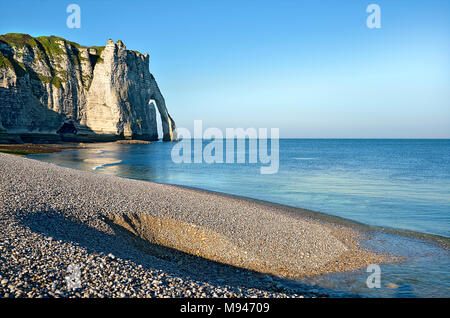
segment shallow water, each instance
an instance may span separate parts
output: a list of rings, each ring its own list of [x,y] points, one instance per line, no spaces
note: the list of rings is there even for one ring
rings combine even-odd
[[[194,187],[254,198],[318,211],[375,226],[408,230],[450,237],[450,140],[307,140],[288,139],[280,141],[280,168],[276,175],[260,175],[261,164],[211,164],[204,163],[176,164],[171,159],[171,153],[174,143],[128,144],[93,144],[84,149],[71,150],[60,153],[37,155],[31,157],[65,166],[118,176]],[[366,243],[376,249],[387,249],[406,257],[406,261],[398,264],[382,265],[382,288],[368,289],[365,282],[369,273],[363,272],[328,275],[306,280],[321,286],[362,295],[390,297],[438,296],[447,297],[450,291],[450,256],[448,252],[432,243],[396,235],[379,233]],[[398,288],[385,287],[389,283],[395,284]]]
[[[349,296],[353,294],[365,297],[398,297],[402,298],[423,297],[449,297],[450,285],[450,251],[444,250],[437,244],[409,237],[380,233],[375,233],[371,239],[363,244],[377,251],[388,252],[402,257],[402,261],[385,264],[379,264],[381,272],[380,279],[380,288],[369,288],[365,282],[373,272],[367,272],[366,268],[354,272],[338,273],[300,279],[300,282],[311,284],[335,291],[330,295],[336,297]],[[295,283],[286,283],[295,289]]]

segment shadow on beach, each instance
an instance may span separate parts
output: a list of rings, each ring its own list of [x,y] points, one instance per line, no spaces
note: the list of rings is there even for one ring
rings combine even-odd
[[[114,234],[105,233],[78,221],[72,219],[57,211],[41,211],[43,212],[32,213],[24,212],[19,218],[19,222],[25,226],[29,227],[31,231],[44,235],[48,238],[78,245],[91,253],[97,253],[106,255],[111,254],[122,259],[129,260],[147,269],[160,270],[172,276],[177,276],[183,279],[191,279],[195,281],[209,283],[215,285],[227,285],[233,288],[255,288],[275,292],[282,292],[288,294],[300,293],[306,296],[328,296],[327,290],[318,290],[317,286],[313,287],[300,283],[289,282],[289,288],[282,284],[287,280],[275,276],[260,273],[213,261],[192,255],[170,248],[152,243],[137,236],[125,228],[114,223],[101,216],[98,221],[105,222],[105,229],[110,228]]]

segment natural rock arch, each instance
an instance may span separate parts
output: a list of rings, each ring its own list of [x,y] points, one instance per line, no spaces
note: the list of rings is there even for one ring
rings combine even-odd
[[[168,113],[163,96],[159,93],[160,94],[154,94],[150,100],[150,103],[152,103],[158,111],[161,120],[163,135],[163,141],[169,141],[176,140],[177,136],[176,135],[176,129],[175,124],[173,120]],[[158,114],[155,115],[158,116]]]

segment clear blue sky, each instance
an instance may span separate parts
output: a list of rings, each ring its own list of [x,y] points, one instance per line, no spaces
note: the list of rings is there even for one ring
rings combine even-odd
[[[281,137],[386,138],[450,138],[450,1],[384,0],[363,1],[359,0],[309,1],[220,0],[82,1],[19,1],[1,0],[0,33],[19,32],[34,35],[57,35],[84,45],[105,45],[108,38],[121,39],[127,48],[150,53],[150,69],[157,79],[167,102],[169,110],[179,126],[191,128],[194,119],[202,119],[205,126],[220,127],[279,127]],[[81,6],[81,29],[67,29],[66,24],[66,8],[71,2]],[[376,2],[381,8],[381,29],[366,28],[366,6]]]

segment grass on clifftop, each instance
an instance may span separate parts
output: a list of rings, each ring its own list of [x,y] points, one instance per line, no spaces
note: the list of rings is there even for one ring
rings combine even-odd
[[[29,46],[35,46],[37,45],[35,40],[34,39],[34,38],[27,34],[15,33],[7,33],[9,34],[0,35],[0,41],[2,41],[14,47],[23,47],[28,45]]]
[[[35,47],[41,44],[45,48],[47,52],[63,53],[63,51],[58,43],[59,42],[64,42],[67,46],[71,46],[80,49],[96,49],[96,55],[101,55],[101,53],[106,46],[84,46],[72,41],[70,41],[60,37],[52,35],[50,36],[45,36],[33,37],[27,34],[17,33],[8,33],[6,34],[0,35],[0,40],[8,44],[12,47],[18,48],[26,46]]]
[[[63,38],[51,35],[52,36],[40,36],[35,38],[27,34],[15,33],[8,33],[0,36],[0,41],[4,41],[12,47],[18,48],[26,46],[36,47],[40,44],[45,48],[47,52],[61,53],[65,52],[61,48],[57,41],[61,41],[67,44],[77,48],[87,48],[75,42],[69,41]]]

